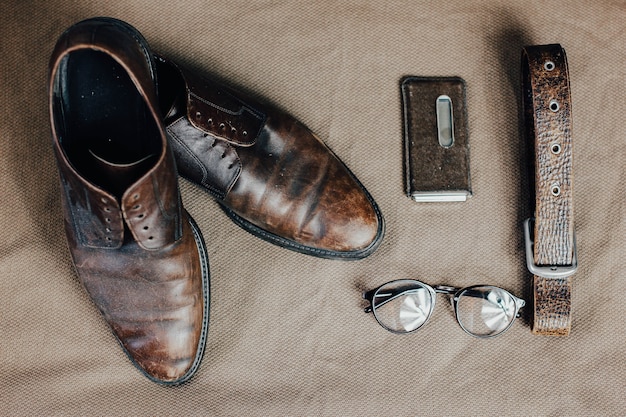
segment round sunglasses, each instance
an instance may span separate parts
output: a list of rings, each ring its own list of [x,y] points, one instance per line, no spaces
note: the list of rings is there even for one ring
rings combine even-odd
[[[493,337],[501,334],[508,330],[519,315],[519,310],[525,305],[525,301],[498,287],[486,285],[477,285],[464,288],[458,288],[440,285],[434,287],[416,280],[404,279],[388,282],[373,290],[364,293],[363,297],[370,301],[370,306],[364,309],[366,313],[372,312],[380,325],[389,331],[396,333],[408,333],[418,330],[426,323],[434,311],[437,292],[450,295],[456,318],[460,326],[464,331],[473,336],[483,338]]]

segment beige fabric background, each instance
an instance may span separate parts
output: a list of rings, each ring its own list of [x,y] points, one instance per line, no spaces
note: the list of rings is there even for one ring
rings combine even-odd
[[[0,5],[0,291],[0,415],[51,415],[378,416],[497,416],[626,416],[625,281],[626,184],[624,111],[626,56],[626,3],[621,0],[570,1],[333,1],[225,0],[147,1],[4,0]],[[131,365],[75,277],[63,234],[57,174],[50,143],[46,99],[47,58],[59,34],[76,21],[97,15],[116,16],[139,28],[154,49],[279,105],[307,124],[344,160],[377,200],[387,221],[387,235],[378,252],[359,262],[328,261],[297,254],[263,242],[235,226],[203,191],[181,180],[184,203],[200,225],[208,245],[211,269],[211,322],[205,358],[195,378],[183,387],[165,388],[148,381]],[[403,337],[388,333],[362,311],[361,291],[393,279],[411,277],[433,284],[467,285],[485,283],[500,285],[527,299],[529,277],[524,266],[522,220],[531,214],[524,146],[518,127],[519,59],[522,44],[562,43],[568,54],[572,87],[574,126],[575,211],[581,269],[574,279],[572,335],[566,339],[532,336],[527,319],[518,321],[508,333],[492,341],[470,338],[458,327],[443,295],[429,324],[417,333]],[[467,81],[473,198],[467,203],[419,205],[403,196],[402,143],[399,78],[406,75],[459,75]]]

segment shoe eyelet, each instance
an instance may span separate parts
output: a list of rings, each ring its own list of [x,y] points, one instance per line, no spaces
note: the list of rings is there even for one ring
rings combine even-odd
[[[147,230],[150,228],[148,226],[144,226],[143,229],[143,230]]]
[[[142,219],[144,216],[143,212],[142,214],[137,215],[137,218]]]

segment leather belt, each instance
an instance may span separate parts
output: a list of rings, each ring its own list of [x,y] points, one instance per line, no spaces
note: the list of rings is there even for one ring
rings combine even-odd
[[[571,101],[567,62],[565,52],[559,44],[524,47],[522,54],[522,102],[527,140],[534,140],[535,160],[534,167],[536,207],[534,221],[530,218],[524,223],[527,265],[533,275],[534,315],[532,330],[533,334],[565,336],[569,334],[571,325],[571,277],[577,270],[577,261],[572,196],[572,164]]]

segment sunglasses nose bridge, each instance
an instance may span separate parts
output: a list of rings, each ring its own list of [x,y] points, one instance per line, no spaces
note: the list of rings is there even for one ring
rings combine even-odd
[[[455,287],[444,285],[438,285],[433,287],[434,291],[437,293],[441,293],[451,295],[455,295],[459,290],[460,289]]]

